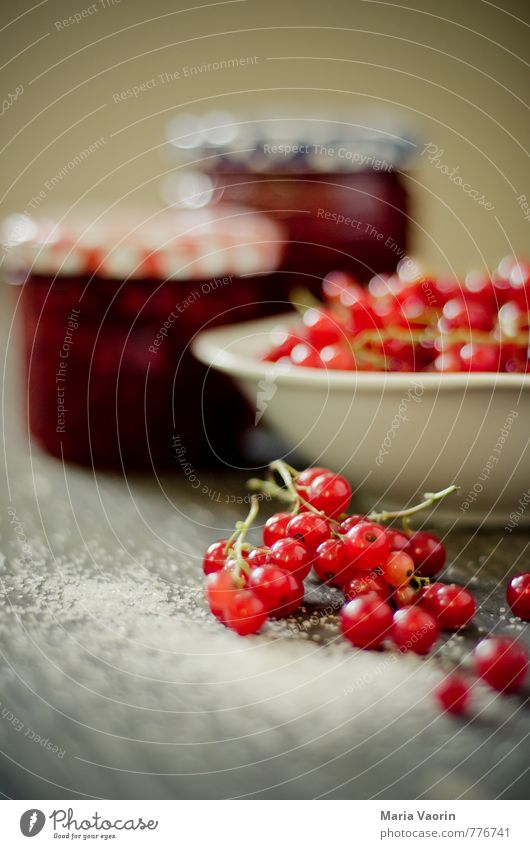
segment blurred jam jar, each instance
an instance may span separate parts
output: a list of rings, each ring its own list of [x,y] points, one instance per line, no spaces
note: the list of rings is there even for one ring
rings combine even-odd
[[[206,369],[191,355],[189,342],[204,327],[256,318],[284,308],[282,282],[270,274],[280,263],[283,247],[281,227],[262,214],[248,209],[220,205],[208,210],[130,210],[64,215],[42,220],[15,215],[3,222],[2,233],[9,282],[21,285],[20,301],[27,372],[27,400],[30,431],[47,451],[66,460],[107,468],[146,469],[189,468],[189,464],[232,463],[240,456],[240,441],[250,411],[230,380]]]
[[[167,137],[175,160],[182,166],[165,179],[163,190],[166,201],[184,206],[202,205],[218,201],[242,203],[265,211],[286,225],[289,240],[283,269],[307,275],[306,286],[312,277],[320,278],[335,268],[349,271],[362,280],[368,280],[377,272],[392,271],[407,251],[408,196],[400,173],[416,146],[409,133],[394,120],[375,118],[356,124],[341,120],[292,118],[248,121],[229,113],[215,111],[202,116],[179,114],[167,126]]]

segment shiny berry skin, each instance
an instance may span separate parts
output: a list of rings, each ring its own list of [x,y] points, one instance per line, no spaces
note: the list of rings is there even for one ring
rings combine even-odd
[[[316,478],[323,474],[331,474],[330,470],[324,467],[309,467],[301,472],[297,477],[295,483],[296,486],[305,487],[309,487]]]
[[[250,568],[253,569],[259,567],[264,566],[270,563],[270,549],[260,549],[256,548],[251,550],[248,554],[248,557],[247,561]]]
[[[480,372],[494,372],[499,371],[501,362],[501,356],[500,349],[498,344],[487,344],[469,343],[462,346],[459,352],[459,356],[461,365],[461,371]]]
[[[275,514],[267,520],[263,528],[263,539],[264,545],[270,548],[277,540],[285,538],[287,526],[293,517],[293,513],[283,512]]]
[[[517,691],[522,685],[525,679],[528,667],[528,657],[526,651],[512,639],[507,637],[492,637],[481,641],[474,650],[473,655],[474,665],[476,674],[489,684],[492,688],[501,692],[511,693]]]
[[[359,596],[370,592],[374,592],[380,596],[383,600],[388,601],[392,592],[390,586],[383,577],[375,572],[358,572],[342,587],[346,600],[353,600]]]
[[[439,628],[435,618],[425,610],[417,606],[410,606],[395,611],[391,633],[392,639],[401,652],[412,651],[417,654],[423,655],[428,653],[438,638]]]
[[[312,560],[312,556],[301,542],[297,540],[289,538],[277,540],[271,548],[271,563],[296,576],[299,580],[303,580],[310,571]]]
[[[419,531],[412,534],[409,540],[409,546],[406,551],[412,558],[414,562],[414,570],[416,575],[422,577],[431,577],[437,574],[442,569],[445,564],[446,558],[446,550],[441,540],[433,534],[423,531]]]
[[[410,537],[402,531],[394,528],[386,528],[385,530],[387,537],[390,552],[405,550],[409,555],[408,545],[409,547]]]
[[[470,622],[476,611],[476,603],[471,593],[459,585],[455,584],[446,585],[442,584],[433,584],[424,591],[421,598],[421,605],[432,613],[436,618],[441,629],[454,630],[464,627]]]
[[[362,521],[367,521],[366,516],[359,514],[353,514],[346,517],[340,524],[338,529],[340,534],[344,535],[350,530]]]
[[[391,607],[376,593],[367,593],[349,602],[341,609],[340,618],[340,627],[345,637],[355,646],[362,648],[378,648],[389,635],[393,619]]]
[[[297,611],[303,602],[304,592],[304,587],[302,581],[292,574],[288,574],[288,595],[286,600],[274,610],[270,612],[270,616],[277,618],[281,618],[286,617]]]
[[[341,476],[331,473],[325,473],[312,480],[306,500],[316,509],[323,512],[327,516],[331,518],[335,518],[346,510],[351,498],[351,488],[347,480]]]
[[[225,549],[228,542],[228,540],[219,540],[219,541],[212,543],[208,548],[204,556],[203,563],[203,572],[207,575],[219,571],[224,568],[226,557]]]
[[[300,367],[315,368],[322,368],[323,364],[317,351],[305,343],[298,343],[293,349],[290,354],[290,359],[293,364]]]
[[[362,521],[349,530],[343,539],[349,561],[353,568],[368,571],[383,565],[386,561],[388,556],[388,540],[384,528],[374,522]]]
[[[530,572],[521,572],[513,577],[508,584],[506,594],[507,601],[513,613],[518,617],[524,621],[530,621]]]
[[[337,320],[334,316],[324,310],[309,308],[304,314],[303,319],[303,323],[306,329],[306,336],[309,343],[319,350],[325,347],[337,343],[345,334]]]
[[[350,578],[352,571],[345,559],[345,552],[343,543],[334,537],[326,540],[317,547],[313,562],[313,568],[317,576],[323,581],[337,586],[341,586]]]
[[[392,599],[397,608],[407,607],[413,604],[415,604],[418,599],[419,593],[410,584],[396,588],[392,594]]]
[[[469,703],[470,695],[470,689],[466,679],[457,674],[451,674],[441,681],[434,691],[435,698],[438,704],[443,711],[459,715],[465,713]]]
[[[264,603],[252,592],[248,590],[240,590],[231,596],[225,608],[225,621],[228,626],[242,637],[259,631],[267,619],[267,609]]]
[[[320,356],[325,368],[335,370],[356,370],[356,361],[351,351],[343,346],[337,344],[324,347],[320,352]]]
[[[206,584],[206,595],[211,612],[222,621],[225,621],[225,609],[229,601],[238,588],[235,584],[231,573],[225,570],[208,574]]]
[[[269,611],[272,611],[288,602],[290,598],[290,587],[289,574],[284,570],[272,565],[268,565],[258,567],[251,572],[248,582],[248,589],[252,591],[265,605]]]
[[[414,574],[414,563],[411,557],[403,551],[395,551],[390,553],[386,561],[382,566],[383,574],[387,581],[394,587],[403,587],[408,585]]]
[[[486,305],[474,300],[467,300],[459,297],[450,300],[446,302],[443,308],[443,317],[440,323],[444,330],[448,330],[462,328],[468,328],[487,331],[491,330],[494,320],[494,314]]]
[[[324,518],[316,514],[308,512],[303,512],[292,518],[287,527],[287,531],[286,536],[300,541],[310,552],[314,552],[319,545],[327,539],[329,539],[331,531],[328,523]]]

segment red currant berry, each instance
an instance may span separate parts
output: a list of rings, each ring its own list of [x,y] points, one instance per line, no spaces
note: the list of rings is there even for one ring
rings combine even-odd
[[[473,655],[476,674],[489,684],[495,690],[509,693],[517,691],[523,683],[528,669],[528,656],[524,649],[513,640],[507,637],[492,637],[481,641],[474,650]]]
[[[417,606],[410,606],[396,611],[394,615],[391,635],[394,642],[401,652],[413,651],[418,654],[427,654],[438,638],[439,630],[436,620],[430,613]]]
[[[387,560],[382,567],[384,576],[388,582],[394,587],[403,587],[409,584],[414,574],[414,563],[411,557],[403,551],[396,551],[390,553]]]
[[[248,587],[265,605],[270,612],[289,601],[290,593],[290,582],[288,578],[288,573],[278,567],[270,565],[258,567],[251,572],[248,583]]]
[[[293,349],[290,354],[291,363],[300,367],[313,368],[322,368],[323,364],[319,354],[316,350],[305,343],[298,343]]]
[[[330,470],[324,467],[309,467],[301,472],[297,477],[295,482],[296,488],[309,487],[316,478],[323,474],[331,474]]]
[[[335,345],[329,345],[323,348],[320,352],[320,356],[323,363],[326,368],[334,370],[356,370],[356,362],[351,350],[342,346],[337,344]]]
[[[530,621],[530,572],[521,572],[513,577],[510,581],[507,588],[506,597],[509,605],[514,614],[521,619],[525,621]]]
[[[351,569],[345,561],[344,550],[344,544],[338,539],[334,538],[330,538],[321,543],[316,550],[313,564],[313,568],[317,576],[323,581],[337,586],[341,586],[348,580],[351,575]]]
[[[287,527],[287,531],[286,536],[300,541],[310,552],[314,552],[319,545],[327,539],[329,539],[331,531],[328,523],[324,518],[316,514],[308,512],[304,512],[299,514],[292,518]]]
[[[331,473],[324,473],[313,480],[310,486],[309,492],[306,500],[316,509],[323,512],[327,516],[331,518],[335,518],[346,510],[351,498],[351,488],[347,480],[339,475]]]
[[[304,314],[303,319],[303,323],[306,329],[307,338],[309,343],[319,350],[327,346],[337,343],[345,335],[344,331],[338,321],[330,313],[320,309],[310,308]]]
[[[499,371],[501,362],[501,353],[498,344],[490,344],[468,343],[461,348],[459,354],[461,365],[461,371],[482,372],[494,372]]]
[[[394,528],[386,528],[385,530],[387,537],[390,552],[400,551],[405,550],[407,553],[412,554],[408,549],[410,537],[402,531]]]
[[[251,550],[248,555],[248,564],[251,569],[259,567],[264,566],[270,563],[270,549],[260,549],[256,548]]]
[[[412,534],[409,540],[410,545],[406,552],[411,556],[414,562],[414,570],[416,575],[422,577],[431,577],[441,571],[446,561],[446,553],[445,548],[441,540],[433,534],[427,532],[419,531]]]
[[[303,580],[310,571],[312,561],[312,557],[304,545],[295,539],[285,538],[277,541],[271,548],[271,562],[275,565],[296,576],[299,580]]]
[[[347,532],[344,538],[344,544],[347,558],[353,569],[369,571],[383,565],[386,561],[388,556],[388,541],[384,528],[374,522],[362,521],[357,524]]]
[[[384,578],[380,575],[374,572],[358,572],[344,585],[343,592],[347,600],[353,600],[359,596],[371,592],[377,593],[383,600],[387,601],[391,595],[391,588]]]
[[[252,592],[248,590],[241,590],[232,595],[225,608],[225,614],[226,624],[233,630],[241,636],[245,636],[259,631],[267,619],[267,609],[263,602]]]
[[[494,320],[494,315],[492,310],[480,302],[461,298],[455,298],[446,302],[443,308],[443,317],[441,321],[442,330],[448,330],[462,328],[467,328],[487,331],[491,330]]]
[[[235,584],[231,573],[225,570],[208,574],[206,584],[206,595],[211,612],[222,621],[225,621],[225,609],[229,601],[238,588]]]
[[[418,592],[410,584],[396,588],[392,594],[392,598],[397,608],[407,607],[416,603],[418,599]]]
[[[293,517],[293,513],[283,512],[275,514],[266,521],[263,530],[263,541],[265,546],[270,547],[278,540],[285,538],[287,526]]]
[[[470,622],[476,611],[476,604],[472,595],[464,588],[456,584],[445,585],[441,584],[433,584],[422,593],[421,604],[435,616],[441,629],[454,630],[464,627]]]
[[[228,540],[219,540],[219,541],[212,543],[208,548],[204,556],[203,563],[203,572],[207,575],[220,570],[224,567],[226,556],[225,550],[228,542]]]
[[[362,521],[367,521],[366,516],[359,514],[352,514],[354,515],[347,516],[340,524],[338,529],[339,533],[344,535],[350,530]]]
[[[389,634],[392,626],[392,609],[377,593],[367,593],[349,602],[341,609],[340,618],[340,626],[345,637],[355,646],[362,648],[375,648],[380,647]]]
[[[456,674],[452,674],[443,679],[434,692],[435,697],[442,710],[448,712],[458,715],[464,714],[468,706],[470,695],[470,691],[468,683],[462,676]]]
[[[275,618],[283,618],[292,614],[298,610],[302,603],[304,595],[304,587],[302,582],[294,574],[288,574],[288,592],[287,599],[269,614]]]

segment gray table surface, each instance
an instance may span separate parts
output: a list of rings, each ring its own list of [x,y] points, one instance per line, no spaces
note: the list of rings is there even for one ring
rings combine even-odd
[[[186,480],[127,479],[65,466],[30,446],[22,423],[18,356],[14,341],[9,340],[4,398],[4,460],[6,468],[0,513],[1,578],[0,589],[0,788],[6,796],[24,798],[227,798],[526,798],[529,786],[528,693],[504,699],[479,686],[472,715],[461,721],[438,714],[431,693],[445,667],[466,656],[480,633],[499,630],[529,638],[529,629],[507,612],[503,594],[506,575],[529,566],[527,533],[455,531],[448,536],[449,564],[447,577],[469,583],[481,604],[472,630],[443,639],[430,659],[354,650],[338,636],[336,618],[337,593],[311,588],[305,610],[289,621],[269,624],[261,635],[243,640],[213,621],[203,603],[200,558],[205,545],[224,534],[243,510],[229,498],[243,493],[243,476],[210,472],[201,476],[214,497],[198,496]],[[4,340],[8,336],[9,311],[3,302]]]

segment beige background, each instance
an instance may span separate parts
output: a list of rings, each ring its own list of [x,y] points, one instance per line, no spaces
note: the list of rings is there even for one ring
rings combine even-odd
[[[529,221],[525,221],[516,197],[527,191],[527,107],[522,103],[528,87],[526,48],[528,43],[527,4],[510,0],[500,7],[488,2],[398,2],[247,0],[194,6],[193,2],[97,0],[82,22],[58,29],[55,23],[92,5],[86,2],[42,2],[32,9],[30,1],[3,3],[2,20],[3,97],[23,85],[23,94],[1,115],[3,158],[1,185],[4,211],[30,209],[31,198],[44,190],[44,204],[87,197],[111,201],[132,191],[132,198],[157,199],[160,177],[169,166],[164,139],[164,124],[180,109],[266,109],[272,114],[283,104],[292,104],[312,116],[324,107],[335,109],[342,120],[352,120],[368,106],[399,106],[406,119],[419,124],[425,140],[445,150],[441,162],[454,169],[495,207],[491,212],[476,203],[422,156],[410,177],[414,198],[414,249],[436,269],[491,265],[507,252],[527,253]],[[249,55],[258,56],[256,64],[183,78],[183,67]],[[105,141],[100,150],[71,172],[50,192],[44,184],[77,153],[102,135]],[[175,69],[182,77],[115,104],[113,94]]]

